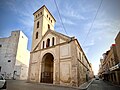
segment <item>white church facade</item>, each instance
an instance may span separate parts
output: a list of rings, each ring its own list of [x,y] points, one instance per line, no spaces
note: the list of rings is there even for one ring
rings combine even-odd
[[[44,5],[33,14],[34,16],[34,27],[32,43],[32,49],[30,55],[29,71],[28,76],[28,80],[29,82],[48,83],[64,85],[73,86],[78,86],[85,82],[93,77],[93,73],[91,65],[88,60],[79,43],[77,39],[74,38],[76,37],[70,37],[57,32],[54,29],[54,25],[56,21],[45,5]]]

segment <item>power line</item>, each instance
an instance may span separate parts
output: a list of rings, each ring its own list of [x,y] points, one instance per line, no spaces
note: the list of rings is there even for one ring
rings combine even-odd
[[[103,0],[101,0],[100,4],[97,10],[95,17],[94,17],[91,25],[87,34],[83,43],[84,46],[85,42],[86,40],[87,42],[87,38],[90,33],[90,31],[91,31],[96,18],[100,9],[102,5]]]
[[[54,0],[56,7],[59,15],[59,19],[60,18],[63,29],[67,35],[68,35],[68,34],[63,23],[59,10],[58,5],[57,7],[57,2]]]

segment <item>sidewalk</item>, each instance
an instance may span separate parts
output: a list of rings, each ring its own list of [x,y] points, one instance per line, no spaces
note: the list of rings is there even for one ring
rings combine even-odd
[[[80,86],[79,85],[80,90],[87,90],[87,89],[91,84],[93,82],[94,78],[92,79],[87,82],[86,82]]]

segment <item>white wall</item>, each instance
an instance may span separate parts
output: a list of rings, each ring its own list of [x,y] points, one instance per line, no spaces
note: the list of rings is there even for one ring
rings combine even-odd
[[[2,67],[1,69],[1,73],[4,74],[5,78],[10,79],[14,78],[13,77],[14,69],[16,72],[17,70],[20,77],[21,72],[20,74],[20,69],[19,65],[20,66],[23,65],[27,66],[28,69],[29,61],[29,56],[30,58],[29,54],[30,54],[28,50],[27,49],[27,37],[20,31],[13,31],[11,34],[11,36],[6,38],[0,38],[0,43],[2,46],[0,49],[0,66]],[[22,36],[24,36],[24,39],[22,39]],[[17,67],[15,66],[17,65],[19,68],[15,68]],[[25,70],[26,72],[28,71],[26,70]],[[24,75],[27,76],[27,75],[28,74]],[[7,61],[9,60],[10,62]],[[18,63],[19,62],[21,63]],[[26,78],[27,80],[27,77]]]

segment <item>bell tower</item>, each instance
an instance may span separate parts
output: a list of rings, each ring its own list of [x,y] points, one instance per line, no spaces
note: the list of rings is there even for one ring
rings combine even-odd
[[[32,40],[32,52],[34,49],[40,41],[42,37],[42,35],[43,37],[45,33],[49,30],[54,30],[54,25],[56,21],[45,5],[43,5],[43,6],[34,13],[33,12],[34,18],[34,28]]]

